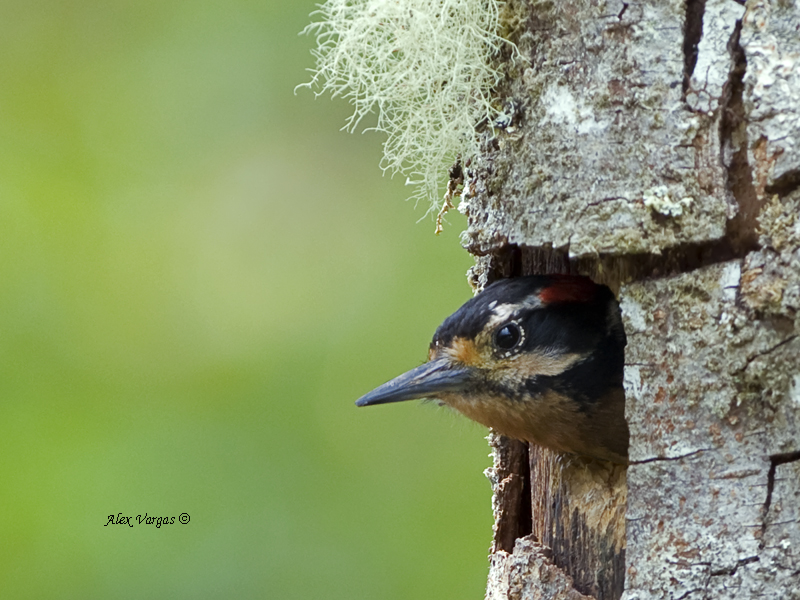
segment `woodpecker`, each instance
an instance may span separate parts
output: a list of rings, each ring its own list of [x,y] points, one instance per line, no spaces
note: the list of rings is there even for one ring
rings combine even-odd
[[[468,301],[438,327],[430,345],[427,362],[378,387],[355,402],[360,407],[429,397],[504,435],[559,451],[619,463],[627,463],[629,431],[624,416],[623,366],[626,341],[618,304],[610,289],[581,276],[537,275],[499,280]]]

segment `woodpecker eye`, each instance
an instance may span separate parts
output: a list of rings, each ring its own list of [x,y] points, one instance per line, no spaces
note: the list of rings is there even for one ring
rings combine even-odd
[[[495,343],[497,347],[503,350],[510,350],[519,344],[522,336],[519,326],[515,323],[511,322],[501,327],[495,334]]]

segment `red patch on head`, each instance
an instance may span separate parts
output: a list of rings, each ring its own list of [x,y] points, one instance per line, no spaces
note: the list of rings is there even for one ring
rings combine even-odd
[[[539,292],[539,297],[542,302],[546,304],[569,302],[588,302],[593,299],[596,291],[596,284],[587,277],[566,275],[551,275],[552,283]]]

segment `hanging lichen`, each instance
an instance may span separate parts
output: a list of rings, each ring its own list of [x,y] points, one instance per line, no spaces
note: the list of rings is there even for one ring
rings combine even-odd
[[[492,121],[499,113],[491,104],[490,89],[498,83],[500,75],[491,64],[490,57],[507,41],[498,36],[499,8],[496,0],[328,0],[312,15],[319,19],[303,31],[315,35],[318,46],[312,52],[317,61],[311,81],[304,85],[316,90],[317,95],[327,92],[348,99],[355,107],[344,128],[353,132],[365,116],[372,113],[377,114],[377,123],[368,129],[386,133],[381,169],[406,175],[408,184],[416,185],[415,199],[430,198],[432,210],[438,206],[440,186],[458,153],[467,158],[475,155],[477,150],[476,125]]]

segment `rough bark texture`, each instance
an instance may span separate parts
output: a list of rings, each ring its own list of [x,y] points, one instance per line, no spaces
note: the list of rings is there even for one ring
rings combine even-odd
[[[800,404],[793,398],[800,367],[800,343],[796,321],[779,312],[757,314],[749,305],[753,299],[744,283],[752,271],[742,271],[742,261],[735,260],[673,277],[628,285],[623,288],[629,342],[626,375],[633,462],[629,468],[627,598],[800,598],[800,526],[796,513],[800,499],[800,478],[780,480],[781,511],[790,510],[779,517],[773,507],[777,477],[800,463],[777,464],[782,460],[800,459]],[[800,285],[797,264],[791,277],[793,286]]]
[[[619,293],[628,340],[626,355],[626,414],[631,431],[631,465],[626,469],[565,457],[494,438],[495,464],[491,471],[496,521],[487,598],[553,599],[558,598],[637,599],[800,598],[800,5],[797,0],[653,0],[641,2],[511,0],[505,6],[506,33],[530,61],[523,66],[508,64],[508,84],[497,92],[508,111],[501,125],[485,133],[484,151],[469,171],[462,208],[470,219],[464,245],[479,258],[472,277],[478,287],[499,276],[559,272],[588,274]]]
[[[521,600],[526,599],[547,600],[593,600],[590,596],[582,595],[573,588],[572,579],[551,562],[549,548],[537,543],[531,535],[516,540],[513,552],[499,551],[491,555],[490,575],[486,598],[494,600]]]

